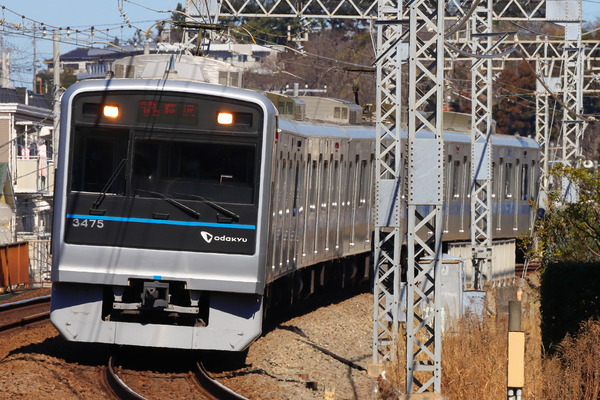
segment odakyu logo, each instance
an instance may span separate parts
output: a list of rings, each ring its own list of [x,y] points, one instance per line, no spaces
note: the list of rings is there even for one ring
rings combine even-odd
[[[228,236],[224,235],[220,236],[216,236],[210,233],[205,231],[201,231],[201,235],[204,240],[208,243],[210,243],[214,240],[216,243],[217,241],[224,242],[245,243],[249,240],[247,238],[237,237]]]

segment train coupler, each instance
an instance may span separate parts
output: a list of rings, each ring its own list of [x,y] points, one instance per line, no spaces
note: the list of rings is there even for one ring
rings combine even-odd
[[[143,307],[154,308],[166,308],[169,304],[169,284],[166,282],[150,281],[152,282],[143,282],[143,290],[141,294],[142,304]]]

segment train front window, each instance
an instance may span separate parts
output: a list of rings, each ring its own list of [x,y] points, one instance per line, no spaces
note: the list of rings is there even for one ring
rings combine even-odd
[[[79,128],[74,130],[71,190],[76,191],[121,194],[125,194],[125,172],[123,166],[123,162],[127,157],[128,130],[110,129],[97,129]]]
[[[156,192],[184,200],[200,197],[217,202],[244,204],[253,204],[254,200],[256,149],[256,145],[225,142],[176,140],[152,138],[135,138],[133,157],[132,194],[142,196],[150,192]]]

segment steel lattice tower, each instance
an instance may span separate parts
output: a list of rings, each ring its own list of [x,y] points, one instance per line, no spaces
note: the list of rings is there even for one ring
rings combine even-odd
[[[491,135],[493,130],[492,117],[492,97],[493,67],[491,57],[482,59],[474,59],[471,71],[471,184],[470,192],[471,212],[471,233],[472,259],[474,270],[474,280],[473,285],[477,290],[482,287],[484,276],[491,276],[492,240],[492,200]],[[471,19],[471,29],[472,53],[479,55],[488,55],[492,48],[492,0],[481,0],[473,13]]]
[[[441,392],[441,312],[439,299],[436,295],[439,284],[436,274],[441,265],[443,186],[443,99],[444,77],[444,25],[445,1],[422,0],[411,2],[408,7],[409,23],[408,147],[407,151],[408,165],[408,206],[407,247],[408,251],[407,280],[406,355],[407,393]],[[424,130],[434,133],[433,137],[425,137],[418,134]]]
[[[402,17],[402,3],[382,0],[378,7],[376,70],[377,74],[376,145],[376,164],[375,168],[376,184],[375,231],[375,268],[373,361],[379,363],[395,360],[398,338],[400,293],[398,289],[400,285],[401,263],[400,250],[406,229],[400,222],[401,217],[403,185],[402,178],[403,165],[401,143],[401,103],[402,31],[399,22]]]

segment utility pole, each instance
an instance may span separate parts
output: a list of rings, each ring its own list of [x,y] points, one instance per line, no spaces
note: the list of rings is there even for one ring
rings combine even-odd
[[[60,70],[60,51],[59,47],[60,39],[60,34],[58,30],[53,30],[53,50],[54,80],[53,90],[54,104],[53,110],[54,126],[52,138],[52,149],[54,161],[58,161],[54,155],[57,153],[59,139],[60,115],[60,99],[61,93]]]
[[[36,51],[37,50],[36,45],[36,26],[34,22],[33,27],[33,62],[32,69],[33,73],[32,82],[32,93],[37,93],[36,88],[36,77],[37,69],[36,60],[37,56]]]

